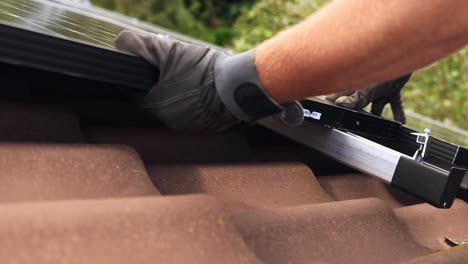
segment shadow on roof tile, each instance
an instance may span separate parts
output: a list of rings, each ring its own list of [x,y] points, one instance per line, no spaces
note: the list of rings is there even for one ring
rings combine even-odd
[[[122,127],[86,127],[84,130],[89,141],[95,143],[118,144],[123,144],[128,145],[136,149],[146,164],[173,164],[196,163],[228,163],[244,162],[252,159],[250,150],[242,134],[233,131],[229,133],[217,135],[192,135],[178,134],[162,128]]]
[[[225,200],[239,202],[251,207],[283,207],[332,201],[329,195],[325,193],[318,183],[310,169],[301,163],[260,163],[256,164],[242,164],[236,165],[230,164],[181,166],[149,166],[148,170],[151,178],[162,194],[182,194],[205,193],[210,194]]]
[[[384,200],[390,207],[394,208],[421,203],[422,201],[390,186],[377,178],[361,174],[341,174],[339,175],[323,176],[317,177],[317,178],[321,185],[328,194],[336,200],[340,201],[345,200],[367,198],[375,197]]]
[[[0,107],[3,111],[0,111],[0,141],[33,142],[83,142],[83,136],[76,116],[72,113],[66,111],[62,108],[49,105],[41,105],[17,103],[9,103],[1,102]]]

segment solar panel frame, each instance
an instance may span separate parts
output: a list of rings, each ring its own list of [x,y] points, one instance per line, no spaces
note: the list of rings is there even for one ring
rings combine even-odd
[[[141,58],[115,50],[108,46],[88,42],[64,36],[56,35],[49,31],[23,25],[0,21],[0,62],[32,68],[103,82],[138,90],[149,91],[156,81],[159,74],[158,69]]]

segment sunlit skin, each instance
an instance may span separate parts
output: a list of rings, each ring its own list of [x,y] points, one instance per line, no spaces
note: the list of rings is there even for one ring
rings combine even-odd
[[[268,94],[281,103],[289,102],[316,95],[327,94],[340,91],[358,89],[380,81],[392,79],[427,65],[463,47],[468,44],[468,0],[335,0],[303,22],[288,29],[260,45],[256,50],[255,58],[260,79]]]

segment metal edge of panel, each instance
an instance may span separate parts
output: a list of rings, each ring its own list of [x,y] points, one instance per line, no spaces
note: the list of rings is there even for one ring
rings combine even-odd
[[[382,117],[371,114],[366,112],[349,109],[331,104],[323,100],[319,101],[309,99],[301,101],[305,111],[311,114],[319,114],[321,118],[315,118],[312,116],[305,115],[305,121],[312,122],[318,122],[334,128],[352,131],[358,131],[365,134],[371,134],[375,136],[379,136],[388,138],[392,138],[396,136],[401,127],[400,123],[382,118]]]
[[[148,91],[156,81],[159,74],[158,69],[142,59],[134,56],[101,48],[83,43],[39,33],[5,24],[0,23],[0,62],[48,71],[127,87],[132,89]]]
[[[342,163],[366,174],[377,177],[386,182],[391,183],[397,165],[402,154],[396,151],[359,136],[341,131],[318,124],[308,122],[296,127],[287,126],[274,118],[267,118],[262,120],[258,121],[259,124],[293,140],[325,154],[330,157]]]

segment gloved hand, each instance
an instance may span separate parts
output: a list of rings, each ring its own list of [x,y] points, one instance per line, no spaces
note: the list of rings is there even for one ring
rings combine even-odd
[[[116,48],[142,57],[159,68],[160,72],[159,80],[145,97],[140,100],[142,105],[145,109],[172,129],[188,132],[219,132],[227,129],[242,121],[251,122],[267,116],[276,115],[286,122],[292,124],[297,124],[303,121],[303,110],[299,103],[295,103],[282,106],[275,102],[263,89],[259,79],[254,61],[254,52],[252,51],[233,56],[229,56],[219,51],[206,47],[185,43],[172,39],[155,35],[142,35],[127,31],[120,33],[115,42]]]
[[[401,96],[401,91],[404,86],[409,80],[412,74],[409,74],[399,78],[374,85],[373,85],[365,89],[359,90],[352,92],[329,94],[326,98],[327,100],[331,101],[337,105],[356,110],[362,109],[372,102],[371,112],[376,115],[381,116],[383,109],[386,104],[390,103],[393,114],[395,120],[404,124],[407,123]]]

